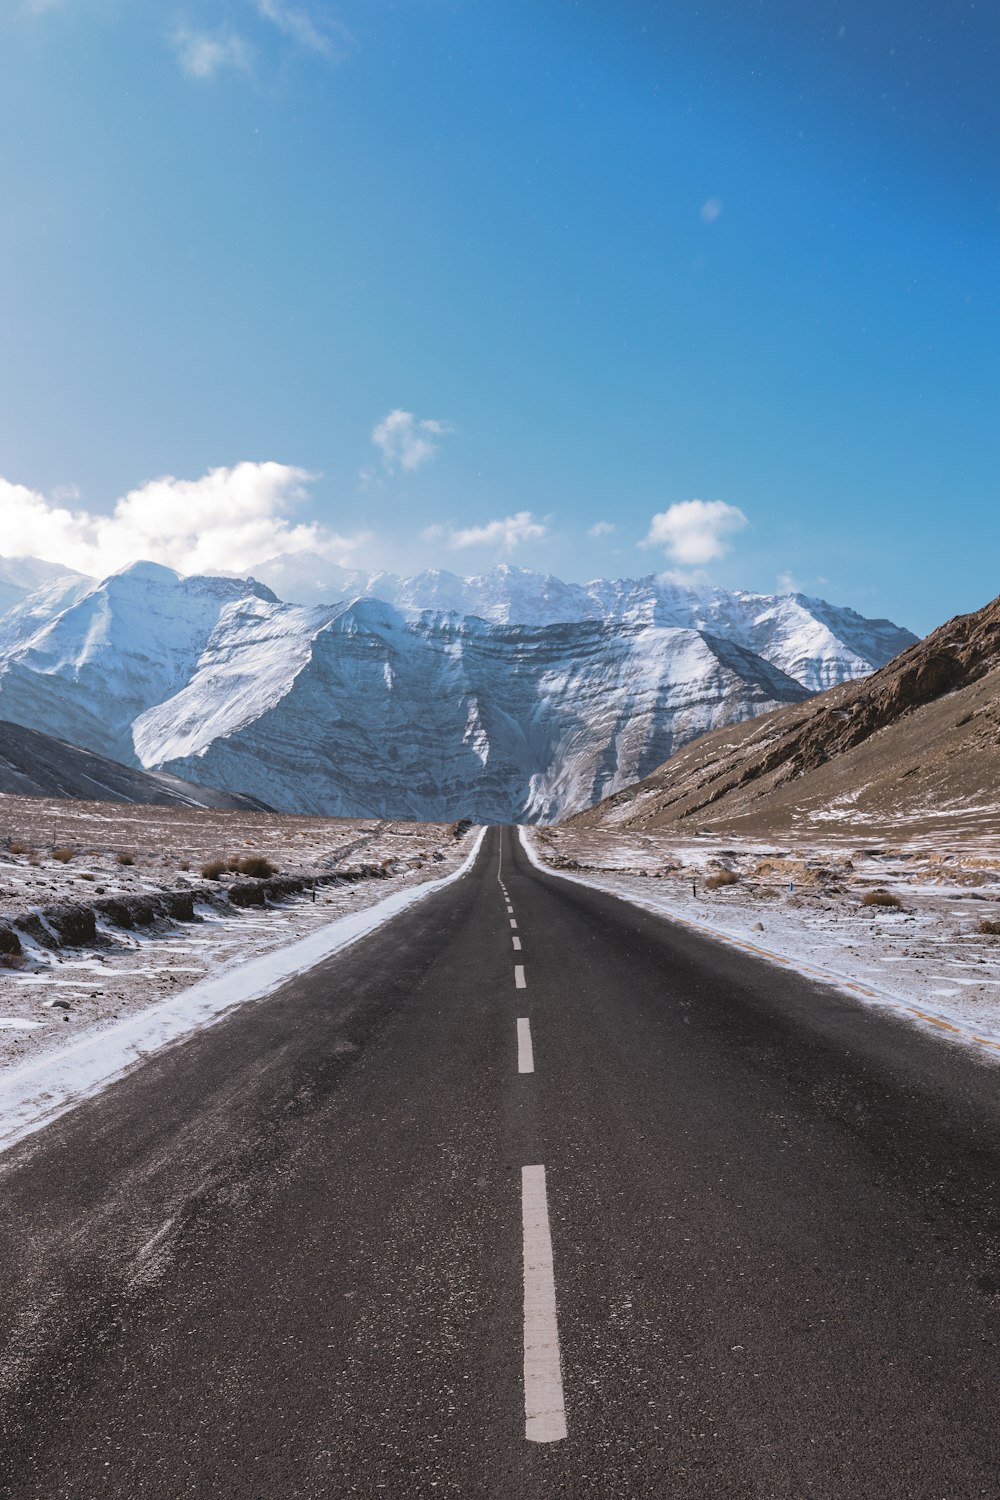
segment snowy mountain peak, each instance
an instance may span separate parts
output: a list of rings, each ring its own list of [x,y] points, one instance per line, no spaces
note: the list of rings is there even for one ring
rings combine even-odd
[[[807,696],[814,688],[864,675],[911,638],[906,631],[806,597],[690,589],[655,577],[572,584],[505,563],[472,579],[436,569],[409,579],[332,569],[320,558],[281,558],[264,584],[250,578],[181,575],[161,565],[139,561],[101,581],[53,576],[0,618],[0,717],[146,769],[165,769],[207,786],[249,793],[282,810],[355,815],[505,821],[554,817],[590,804],[642,776],[695,736]],[[277,592],[308,597],[282,603]]]
[[[266,580],[281,599],[304,604],[330,604],[338,600],[376,597],[394,605],[410,619],[427,610],[479,617],[493,623],[532,627],[596,621],[612,624],[640,623],[708,631],[741,644],[815,692],[875,669],[917,639],[911,633],[885,620],[867,621],[856,613],[798,593],[774,595],[689,586],[652,574],[635,579],[595,579],[579,585],[506,563],[470,578],[434,568],[408,578],[344,569],[314,554],[300,553],[261,563],[253,574]]]

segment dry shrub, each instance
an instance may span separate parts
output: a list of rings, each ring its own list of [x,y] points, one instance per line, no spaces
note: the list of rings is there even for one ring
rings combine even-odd
[[[728,870],[722,870],[710,876],[703,882],[706,888],[712,890],[732,886],[739,883],[739,877],[735,872]]]
[[[116,860],[119,866],[128,867],[134,865],[135,861],[134,856],[127,851],[123,850],[117,853]]]
[[[51,852],[51,857],[60,863],[67,864],[73,860],[76,852],[74,848],[67,846],[62,846],[53,849]]]
[[[81,872],[78,878],[82,881],[93,882],[97,879],[93,873],[85,872]]]
[[[979,923],[977,930],[980,935],[1000,936],[1000,920],[996,919],[982,918]]]
[[[201,866],[201,875],[204,879],[215,880],[219,880],[224,873],[229,869],[229,865],[227,861],[222,859],[212,859]]]
[[[189,860],[183,860],[179,862],[178,868],[182,871],[189,871],[191,867]]]
[[[9,843],[9,852],[14,855],[34,855],[35,851],[32,847],[20,841],[15,840]]]
[[[266,879],[277,873],[275,867],[263,856],[255,855],[244,857],[237,862],[235,867],[238,873],[255,878]]]
[[[866,907],[877,907],[893,909],[902,909],[902,904],[898,897],[892,893],[881,889],[877,889],[866,893],[862,900],[862,905]]]

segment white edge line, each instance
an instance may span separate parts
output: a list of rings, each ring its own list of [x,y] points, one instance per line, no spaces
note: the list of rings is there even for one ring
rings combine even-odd
[[[522,1167],[522,1205],[524,1308],[523,1327],[524,1351],[525,1439],[537,1443],[557,1442],[567,1437],[567,1427],[559,1345],[553,1259],[544,1166],[532,1165]]]
[[[529,1018],[517,1018],[518,1073],[523,1074],[534,1074],[533,1049]]]
[[[201,981],[181,993],[110,1026],[81,1037],[79,1041],[16,1068],[0,1071],[0,1152],[6,1149],[100,1091],[150,1055],[212,1024],[238,1005],[268,996],[279,986],[360,940],[409,907],[464,877],[473,867],[488,829],[482,826],[469,854],[458,868],[443,878],[399,891],[363,911],[354,912],[324,926],[296,942],[260,956],[239,967]]]
[[[976,1045],[1000,1051],[1000,1037],[987,1032],[975,1032],[955,1018],[929,1009],[916,1000],[911,1000],[880,988],[863,979],[806,964],[801,956],[769,950],[757,946],[741,935],[693,919],[684,912],[648,903],[636,892],[612,891],[583,877],[549,867],[531,844],[526,825],[517,825],[520,841],[531,863],[542,873],[619,899],[651,914],[727,945],[748,952],[754,957],[834,988],[861,1004],[870,1004],[892,1010],[927,1032],[932,1031],[938,1038],[970,1046]]]

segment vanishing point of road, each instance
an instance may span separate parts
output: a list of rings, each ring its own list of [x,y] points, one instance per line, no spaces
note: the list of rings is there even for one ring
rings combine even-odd
[[[489,830],[472,871],[333,959],[147,1062],[0,1158],[0,1494],[13,1500],[294,1500],[307,1497],[400,1497],[790,1500],[960,1500],[1000,1496],[1000,1073],[979,1057],[823,987],[531,865],[513,830]]]

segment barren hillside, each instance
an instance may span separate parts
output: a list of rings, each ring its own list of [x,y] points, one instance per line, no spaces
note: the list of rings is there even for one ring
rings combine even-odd
[[[951,620],[862,681],[840,685],[804,703],[769,712],[746,724],[714,731],[691,743],[647,778],[569,821],[579,827],[704,829],[753,836],[834,828],[907,835],[947,825],[955,831],[983,832],[1000,821],[1000,598],[980,610]]]

